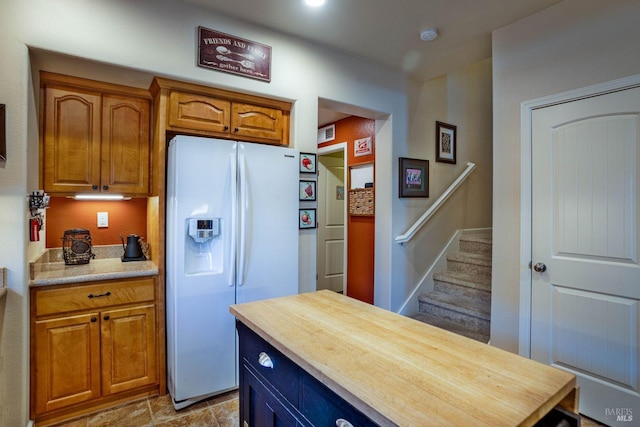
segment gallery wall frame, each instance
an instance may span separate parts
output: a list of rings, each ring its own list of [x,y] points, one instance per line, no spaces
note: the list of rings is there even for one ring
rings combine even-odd
[[[436,122],[436,162],[456,164],[457,138],[457,126],[437,121]]]
[[[401,157],[399,160],[399,197],[403,198],[414,197],[429,197],[429,161],[420,159],[406,158]]]
[[[316,229],[316,208],[300,208],[299,211],[299,229]]]
[[[299,159],[300,159],[299,170],[300,173],[315,174],[317,173],[316,154],[312,153],[307,153],[301,152]]]
[[[316,201],[316,181],[301,180],[299,183],[299,201]]]

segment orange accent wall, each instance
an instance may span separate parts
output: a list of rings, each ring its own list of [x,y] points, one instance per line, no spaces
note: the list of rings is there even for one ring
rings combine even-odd
[[[347,215],[347,234],[348,238],[347,257],[347,295],[362,301],[373,304],[374,300],[374,278],[375,218],[370,216],[355,216]],[[375,162],[375,120],[352,116],[336,122],[335,141],[319,144],[319,148],[344,142],[347,143],[347,167],[362,164]],[[354,141],[366,137],[372,137],[372,154],[358,157],[354,157]]]
[[[46,248],[57,248],[62,247],[62,237],[65,230],[76,228],[87,228],[91,235],[93,245],[109,245],[121,243],[119,233],[125,237],[129,234],[137,234],[145,238],[147,222],[147,199],[143,198],[123,201],[78,201],[63,197],[51,197],[50,205],[46,213]],[[97,228],[97,212],[108,212],[108,220],[109,226],[105,228]]]

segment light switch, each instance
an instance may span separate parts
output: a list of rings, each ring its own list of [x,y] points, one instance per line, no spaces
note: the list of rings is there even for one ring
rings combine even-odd
[[[99,228],[108,227],[108,212],[97,212],[97,227]]]

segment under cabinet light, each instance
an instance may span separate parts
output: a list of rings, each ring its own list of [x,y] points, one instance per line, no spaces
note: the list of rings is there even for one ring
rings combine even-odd
[[[132,197],[126,197],[122,195],[117,195],[111,194],[107,195],[93,194],[78,194],[70,197],[76,200],[88,200],[101,201],[99,200],[105,201],[126,200],[130,200]]]
[[[325,2],[325,0],[304,0],[307,5],[313,7],[317,7],[323,5]]]

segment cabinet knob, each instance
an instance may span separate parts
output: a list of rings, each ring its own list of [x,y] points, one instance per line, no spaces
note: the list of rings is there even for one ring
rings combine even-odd
[[[224,126],[224,130],[226,131],[229,130],[229,126]]]
[[[103,185],[102,189],[106,191],[110,188],[109,187],[108,185]]]
[[[349,421],[340,418],[336,420],[336,427],[353,427],[353,426]]]
[[[240,129],[236,127],[235,129],[234,127],[234,131],[236,134],[239,130]]]
[[[106,321],[110,319],[110,316],[108,315],[106,315],[102,318]]]
[[[269,355],[262,351],[259,355],[258,363],[262,366],[264,367],[273,369],[273,363]]]
[[[98,188],[98,185],[92,185],[92,189],[95,190],[99,189]]]
[[[92,317],[91,320],[91,322],[96,322],[97,320],[97,318],[96,317]]]

